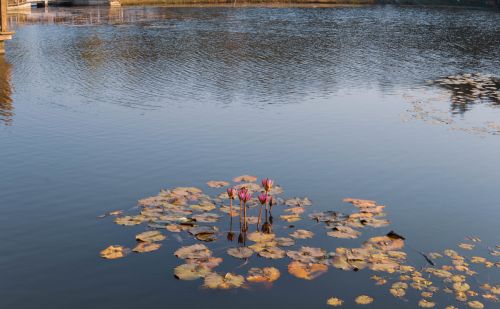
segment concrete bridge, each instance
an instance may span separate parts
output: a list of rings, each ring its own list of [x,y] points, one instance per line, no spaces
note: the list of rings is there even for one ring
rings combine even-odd
[[[11,11],[29,9],[33,6],[63,5],[83,5],[81,6],[90,5],[106,5],[115,6],[120,5],[119,0],[0,0],[0,54],[5,54],[5,41],[12,39],[13,31],[9,31],[8,26],[7,10]]]

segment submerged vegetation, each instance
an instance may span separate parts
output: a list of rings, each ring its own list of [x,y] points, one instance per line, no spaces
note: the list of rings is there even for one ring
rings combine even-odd
[[[191,238],[193,243],[173,250],[173,254],[183,262],[174,268],[173,275],[180,280],[203,280],[202,287],[210,289],[232,289],[262,284],[269,286],[282,277],[278,264],[274,260],[288,259],[287,272],[294,277],[304,280],[313,280],[326,273],[330,267],[345,271],[359,271],[367,269],[381,274],[371,276],[376,286],[386,286],[392,296],[404,300],[408,289],[414,289],[422,295],[417,305],[424,308],[434,308],[437,304],[432,297],[438,293],[448,293],[454,295],[456,304],[466,304],[471,308],[483,308],[485,302],[496,303],[500,292],[500,285],[479,276],[476,267],[491,269],[500,267],[500,263],[489,259],[500,256],[500,247],[490,248],[490,258],[475,255],[468,257],[448,248],[442,252],[420,253],[428,265],[419,269],[409,262],[405,249],[405,237],[393,231],[369,238],[358,247],[338,247],[333,251],[308,245],[308,241],[316,236],[308,227],[322,225],[327,236],[346,240],[359,238],[365,229],[388,227],[390,223],[384,212],[385,206],[372,200],[346,198],[342,201],[353,206],[352,212],[344,213],[332,210],[318,212],[313,210],[313,203],[307,198],[283,198],[284,190],[267,177],[258,185],[256,177],[245,175],[234,179],[234,187],[225,181],[211,181],[207,183],[211,190],[224,190],[213,198],[196,187],[179,187],[161,191],[158,195],[139,200],[139,214],[123,216],[122,211],[109,212],[116,224],[127,226],[147,224],[148,230],[135,236],[137,244],[132,250],[120,245],[112,245],[100,252],[104,259],[123,258],[131,252],[143,253],[159,250],[168,233]],[[245,273],[239,270],[219,271],[225,258],[241,259],[245,265],[250,265],[254,259],[266,259],[270,265],[263,267],[250,267]],[[457,249],[466,252],[473,250],[481,240],[477,237],[469,237],[466,242],[458,244]],[[376,301],[375,295],[358,295],[354,300],[357,304],[366,305]],[[325,299],[326,304],[332,306],[342,306],[345,300],[338,294]],[[233,227],[233,217],[238,220],[237,238]],[[452,304],[439,304],[440,307],[455,308]],[[278,220],[274,220],[273,213],[281,213]],[[230,246],[220,249],[220,243],[226,243]],[[235,200],[239,201],[238,208],[232,204]],[[298,226],[294,225],[302,221],[307,223]]]

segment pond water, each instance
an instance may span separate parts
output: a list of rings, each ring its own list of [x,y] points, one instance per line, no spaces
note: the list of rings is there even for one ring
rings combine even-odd
[[[99,8],[33,10],[31,14],[11,14],[10,20],[16,34],[0,61],[0,233],[3,242],[0,257],[0,308],[122,308],[161,307],[208,308],[216,306],[311,308],[325,307],[328,296],[343,297],[346,307],[354,306],[354,297],[365,293],[375,298],[372,308],[415,308],[420,296],[413,290],[404,301],[390,296],[388,288],[373,285],[372,271],[348,272],[331,268],[328,273],[310,282],[289,276],[285,261],[273,262],[283,274],[273,287],[220,291],[202,290],[200,281],[176,281],[172,268],[182,263],[172,255],[181,244],[170,236],[156,253],[132,254],[120,260],[103,260],[98,252],[112,244],[134,247],[134,235],[144,230],[144,226],[123,227],[96,216],[117,209],[130,209],[143,197],[157,194],[161,187],[197,186],[215,195],[222,189],[206,189],[206,180],[228,180],[243,173],[272,178],[285,188],[285,196],[307,196],[313,201],[315,210],[342,210],[344,197],[369,198],[384,204],[391,226],[368,230],[356,242],[323,237],[314,244],[333,252],[337,246],[355,246],[369,237],[393,231],[405,236],[409,253],[417,266],[426,266],[426,261],[417,253],[453,249],[469,235],[482,238],[474,254],[488,256],[488,247],[499,245],[500,193],[500,138],[494,124],[500,122],[500,109],[493,101],[471,104],[456,114],[448,89],[428,85],[425,81],[462,73],[485,73],[500,77],[500,14],[496,11],[450,8],[372,6],[316,8],[174,8],[162,7],[105,9]],[[451,123],[415,116],[414,103],[430,97],[439,98],[429,110],[444,113]],[[492,284],[500,283],[498,267],[477,270]],[[439,308],[459,304],[451,293],[434,297]],[[233,270],[243,272],[248,269],[230,261]],[[488,309],[499,305],[485,300]],[[266,261],[257,259],[257,265],[266,265]]]

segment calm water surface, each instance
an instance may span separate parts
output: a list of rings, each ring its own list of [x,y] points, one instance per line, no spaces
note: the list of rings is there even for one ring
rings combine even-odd
[[[353,8],[172,8],[62,9],[11,15],[11,24],[17,34],[7,45],[8,54],[0,59],[0,232],[2,243],[0,258],[0,308],[114,308],[169,307],[198,308],[223,307],[260,308],[276,305],[289,308],[322,308],[328,296],[342,296],[349,308],[355,295],[366,293],[375,296],[374,308],[414,308],[420,297],[413,291],[406,302],[391,297],[386,288],[374,287],[369,270],[356,273],[333,270],[312,282],[292,278],[282,263],[283,278],[271,289],[216,292],[199,289],[200,282],[175,281],[171,269],[180,263],[171,253],[181,245],[170,238],[158,252],[132,256],[111,262],[102,260],[97,253],[114,242],[133,247],[135,234],[144,227],[123,228],[96,216],[111,210],[132,208],[138,199],[158,192],[160,188],[184,185],[203,186],[208,179],[228,179],[244,173],[274,177],[290,195],[309,196],[318,210],[339,209],[342,198],[350,196],[374,199],[386,205],[391,227],[366,232],[361,240],[393,229],[405,236],[410,247],[427,252],[453,247],[466,236],[475,235],[484,239],[478,253],[485,255],[487,246],[499,245],[500,193],[500,137],[493,135],[476,135],[418,121],[404,122],[402,117],[410,107],[406,95],[418,96],[423,91],[446,97],[447,91],[428,87],[424,81],[462,72],[482,72],[500,76],[500,13],[493,11],[444,8],[405,8],[376,6]],[[500,109],[486,102],[451,117],[460,124],[488,119],[500,122]],[[352,246],[352,242],[330,239],[322,247]],[[493,283],[500,283],[498,269],[483,275]],[[454,302],[451,295],[435,299],[441,308]],[[424,266],[426,262],[416,255],[415,264]],[[449,101],[443,100],[444,110],[451,110]]]

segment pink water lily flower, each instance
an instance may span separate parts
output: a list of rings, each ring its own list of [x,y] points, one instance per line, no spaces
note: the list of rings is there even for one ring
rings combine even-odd
[[[266,192],[270,190],[272,188],[273,184],[273,180],[269,179],[270,178],[266,178],[262,180],[262,185],[266,191]]]
[[[258,196],[259,202],[263,205],[265,205],[267,202],[269,198],[269,196],[265,193],[263,193]]]
[[[247,191],[245,194],[244,198],[242,199],[244,203],[248,202],[252,197],[252,194],[251,193]]]
[[[246,203],[247,201],[251,199],[251,195],[247,188],[243,187],[238,191],[238,196],[240,200],[241,201]]]
[[[236,194],[237,194],[237,190],[233,187],[231,187],[227,189],[227,193],[229,198],[232,199],[234,199]]]

